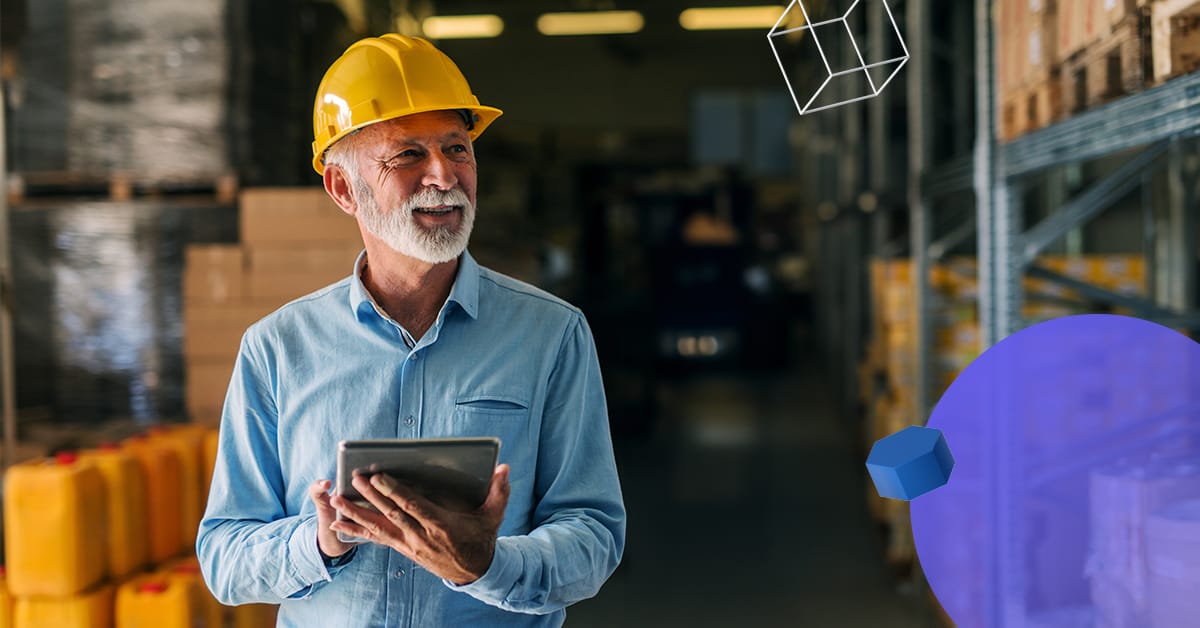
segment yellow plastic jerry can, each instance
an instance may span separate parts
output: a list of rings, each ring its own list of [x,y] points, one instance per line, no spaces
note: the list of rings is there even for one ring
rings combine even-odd
[[[103,581],[107,572],[106,532],[107,524],[106,497],[103,475],[92,463],[82,460],[74,453],[64,452],[54,458],[28,462],[9,467],[5,479],[4,504],[6,563],[9,592],[15,596],[70,596],[87,590]]]
[[[194,611],[191,590],[184,584],[155,574],[134,578],[120,586],[117,591],[116,600],[115,628],[191,628]]]
[[[107,497],[108,527],[107,541],[109,572],[113,578],[119,579],[131,574],[145,566],[148,561],[146,480],[138,460],[133,454],[111,443],[101,445],[98,449],[84,451],[81,458],[94,464],[104,476]]]
[[[225,617],[229,608],[220,604],[211,593],[203,580],[198,561],[194,555],[164,565],[157,575],[187,589],[191,598],[192,619],[191,624],[192,628],[221,628],[226,625]]]
[[[204,436],[203,459],[205,484],[202,491],[202,495],[206,502],[211,488],[212,477],[214,473],[215,465],[219,443],[219,430],[215,429],[208,429]]]
[[[147,508],[147,539],[150,562],[158,564],[183,554],[182,531],[182,503],[179,490],[181,474],[181,462],[174,448],[165,443],[142,436],[136,436],[123,441],[124,449],[136,457],[142,469],[146,488]]]
[[[278,605],[268,604],[247,604],[233,607],[233,628],[273,628],[277,622]]]
[[[12,628],[14,615],[14,600],[8,590],[7,583],[7,579],[4,566],[0,566],[0,628]]]
[[[113,587],[108,584],[103,584],[93,589],[72,596],[60,597],[34,596],[26,597],[17,597],[15,601],[14,628],[111,628],[113,624]]]
[[[203,432],[181,425],[179,426],[163,426],[152,429],[149,434],[149,441],[161,444],[174,450],[180,462],[180,481],[176,489],[179,495],[180,507],[181,543],[185,548],[194,547],[202,512],[203,499],[201,492],[203,483],[202,466]]]

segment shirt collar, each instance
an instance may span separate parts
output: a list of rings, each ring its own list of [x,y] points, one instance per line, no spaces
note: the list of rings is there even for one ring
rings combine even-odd
[[[478,316],[478,298],[481,268],[469,253],[465,249],[460,258],[456,276],[447,303],[454,302],[474,320]],[[355,261],[349,297],[352,310],[359,319],[363,320],[363,316],[372,313],[377,313],[375,303],[362,281],[362,272],[367,260],[365,249]]]

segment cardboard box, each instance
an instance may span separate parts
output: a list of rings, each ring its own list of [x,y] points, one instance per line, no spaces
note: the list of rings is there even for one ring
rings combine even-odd
[[[190,360],[186,364],[185,404],[192,421],[208,425],[217,425],[219,421],[235,363],[233,359],[225,360]]]
[[[240,197],[240,215],[241,241],[246,244],[316,242],[361,244],[361,237],[356,220],[342,211],[320,187],[297,187],[293,188],[252,188],[244,190]]]
[[[881,313],[882,321],[886,324],[891,324],[904,322],[914,319],[914,290],[908,283],[889,283],[884,286]]]
[[[246,329],[252,324],[273,311],[275,306],[260,304],[213,305],[197,304],[187,304],[184,309],[183,315],[184,325],[184,355],[186,360],[228,360],[232,362],[238,351],[241,339]]]
[[[1099,5],[1098,9],[1106,18],[1106,26],[1110,28],[1117,25],[1130,16],[1136,16],[1138,7],[1136,0],[1093,0]]]
[[[240,301],[244,293],[244,257],[242,249],[235,245],[191,245],[185,251],[185,267],[183,279],[183,295],[185,301],[196,301],[206,303],[235,303]]]
[[[306,272],[254,272],[247,275],[246,297],[249,301],[260,304],[273,303],[280,305],[318,290],[343,279],[351,275],[352,267],[339,268],[314,269]]]
[[[363,249],[361,243],[324,243],[298,244],[262,244],[246,247],[247,267],[251,273],[306,272],[316,270],[330,271],[334,268],[348,276],[353,270],[354,262]]]
[[[1155,82],[1161,82],[1195,70],[1200,66],[1200,3],[1193,0],[1160,0],[1151,4],[1151,43]]]
[[[1031,0],[1030,11],[1025,25],[1024,58],[1025,71],[1024,82],[1030,84],[1045,81],[1048,76],[1058,63],[1058,33],[1057,4],[1052,2],[1040,4],[1035,8],[1032,3],[1042,0]]]
[[[1000,141],[1007,141],[1051,122],[1058,117],[1058,101],[1055,90],[1049,88],[1058,66],[1059,35],[1058,4],[1057,0],[1006,0],[1000,8],[998,30],[1000,50],[1000,104],[996,122]]]
[[[997,50],[995,51],[998,76],[998,86],[1002,94],[1022,86],[1025,72],[1022,60],[1022,44],[1026,30],[1026,15],[1028,11],[1028,0],[997,0],[995,11],[995,25]]]
[[[1103,5],[1095,0],[1059,0],[1056,19],[1059,33],[1057,48],[1059,58],[1064,60],[1082,50],[1102,36],[1108,30],[1107,14],[1102,14]],[[1102,21],[1106,28],[1101,29]]]

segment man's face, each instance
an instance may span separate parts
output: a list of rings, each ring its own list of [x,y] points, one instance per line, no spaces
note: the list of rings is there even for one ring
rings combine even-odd
[[[359,178],[352,182],[358,206],[358,215],[367,231],[398,252],[429,263],[440,263],[453,260],[465,250],[473,225],[475,210],[476,166],[472,147],[463,118],[456,112],[439,111],[411,115],[370,126],[359,143]]]

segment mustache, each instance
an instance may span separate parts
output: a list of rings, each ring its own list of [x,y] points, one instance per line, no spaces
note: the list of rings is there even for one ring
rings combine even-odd
[[[423,207],[431,207],[443,205],[459,206],[465,208],[471,206],[470,200],[462,188],[457,186],[448,190],[440,190],[433,188],[423,188],[404,202],[402,208],[406,211],[410,211]]]

